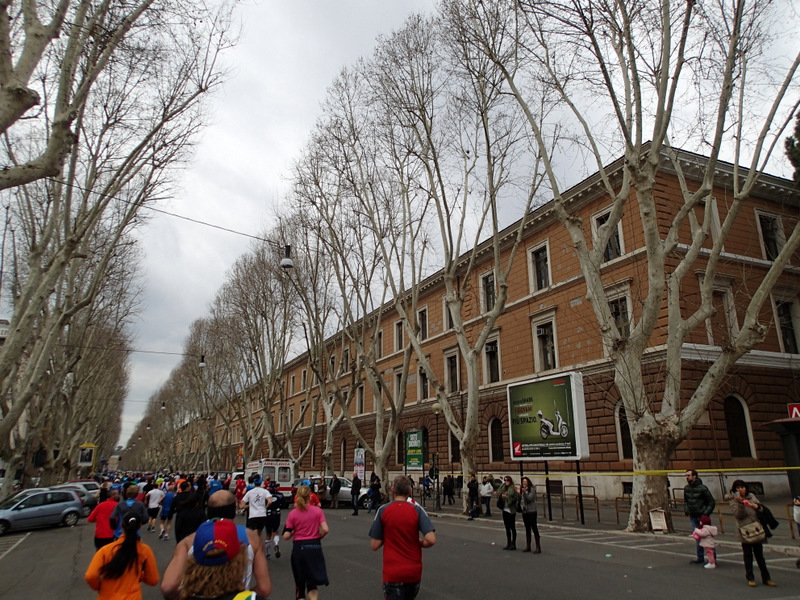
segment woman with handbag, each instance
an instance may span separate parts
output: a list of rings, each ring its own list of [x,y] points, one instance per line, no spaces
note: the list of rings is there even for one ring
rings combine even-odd
[[[737,480],[732,483],[730,502],[730,506],[737,523],[737,539],[741,542],[747,581],[750,586],[756,586],[753,568],[753,559],[754,555],[759,568],[763,583],[768,586],[777,585],[771,579],[763,554],[763,544],[766,540],[766,535],[759,519],[759,513],[761,506],[756,497],[750,492],[746,483],[741,480]]]
[[[503,484],[497,490],[499,496],[497,502],[497,506],[501,510],[507,539],[507,544],[503,550],[516,550],[516,540],[517,534],[515,525],[516,513],[519,496],[511,477],[507,476],[503,480]]]

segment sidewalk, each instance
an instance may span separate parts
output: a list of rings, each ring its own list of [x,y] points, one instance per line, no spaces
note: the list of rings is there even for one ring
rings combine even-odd
[[[552,511],[552,521],[545,500],[538,502],[538,523],[540,527],[553,527],[625,533],[630,505],[600,500],[598,507],[592,499],[586,499],[584,506],[584,524],[582,524],[576,509],[576,503],[568,498],[563,505],[563,519],[561,497],[553,497],[551,501]],[[764,545],[765,551],[791,556],[800,557],[800,537],[797,533],[795,524],[790,521],[786,511],[786,505],[790,503],[791,497],[773,499],[763,502],[770,508],[780,524],[773,532],[773,537]],[[735,522],[728,511],[723,512],[721,524],[718,510],[712,517],[712,523],[722,530],[716,539],[718,545],[724,546],[741,547],[735,536]],[[430,516],[467,520],[467,515],[462,512],[462,499],[456,496],[454,505],[442,504],[440,510],[434,510],[434,499],[415,499],[423,506]],[[652,534],[658,536],[688,538],[691,532],[688,518],[681,513],[672,513],[672,524],[676,531],[665,534],[658,532]],[[489,518],[481,517],[475,522],[490,521],[502,526],[502,520],[499,509],[493,509]],[[792,527],[795,527],[795,539],[792,535]]]

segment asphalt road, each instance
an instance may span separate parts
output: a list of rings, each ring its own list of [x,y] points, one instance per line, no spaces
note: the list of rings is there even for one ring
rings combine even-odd
[[[539,555],[501,550],[506,541],[500,520],[468,522],[460,519],[436,518],[438,545],[423,551],[425,565],[420,599],[485,600],[489,598],[607,599],[632,598],[662,599],[743,597],[776,600],[800,597],[800,570],[795,567],[796,558],[767,554],[767,561],[778,587],[747,588],[739,552],[727,547],[718,552],[719,568],[710,571],[688,563],[694,551],[694,540],[656,535],[601,531],[578,527],[541,526],[543,553]],[[90,599],[95,597],[82,578],[93,552],[93,527],[82,520],[77,527],[10,533],[0,539],[0,599],[9,600],[35,598]],[[371,552],[367,535],[372,515],[351,516],[349,510],[331,511],[326,511],[331,533],[323,542],[331,586],[321,589],[320,597],[347,600],[374,600],[381,597],[381,551]],[[289,559],[291,542],[282,544],[283,557],[269,561],[273,587],[272,599],[293,599],[294,589]],[[142,537],[154,550],[162,573],[175,549],[174,540],[159,541],[156,534],[144,532]],[[144,587],[144,599],[162,598],[157,588]],[[518,549],[524,545],[522,526],[518,522]]]

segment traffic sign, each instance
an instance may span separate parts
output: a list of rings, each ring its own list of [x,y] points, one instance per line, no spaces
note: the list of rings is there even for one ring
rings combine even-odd
[[[790,403],[787,405],[790,418],[800,418],[800,403]]]

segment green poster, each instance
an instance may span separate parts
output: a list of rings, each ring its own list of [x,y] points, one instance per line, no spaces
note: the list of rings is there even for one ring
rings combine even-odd
[[[423,461],[423,432],[419,430],[406,431],[406,466],[407,470],[417,470],[422,471],[424,466]]]
[[[562,460],[585,458],[588,454],[588,437],[586,425],[581,373],[567,373],[559,376],[533,380],[508,386],[508,397],[511,455],[514,460]]]

